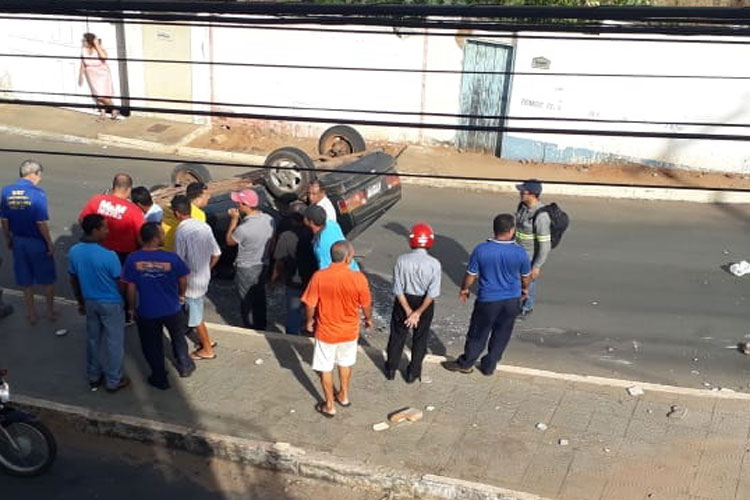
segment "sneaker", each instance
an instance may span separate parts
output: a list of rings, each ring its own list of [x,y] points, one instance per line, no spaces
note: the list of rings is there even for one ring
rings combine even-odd
[[[128,387],[130,384],[130,380],[127,376],[123,376],[118,384],[114,387],[106,387],[106,391],[109,393],[113,393],[117,392],[122,389]]]
[[[469,374],[473,372],[475,368],[471,367],[464,368],[459,365],[457,361],[445,361],[440,364],[446,369],[453,372],[458,372],[464,374]]]
[[[102,375],[98,380],[94,381],[89,381],[89,385],[90,391],[95,392],[103,385],[104,381],[104,379]]]

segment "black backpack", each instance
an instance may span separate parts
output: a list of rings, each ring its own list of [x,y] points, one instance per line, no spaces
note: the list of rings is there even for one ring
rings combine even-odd
[[[556,203],[552,202],[537,210],[533,218],[534,225],[537,217],[540,213],[545,212],[549,215],[550,219],[551,248],[556,248],[559,244],[565,231],[568,229],[570,221],[568,214],[559,207]],[[520,208],[522,204],[519,204],[519,210]]]

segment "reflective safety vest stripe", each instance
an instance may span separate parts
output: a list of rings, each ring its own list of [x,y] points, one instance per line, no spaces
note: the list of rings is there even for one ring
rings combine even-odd
[[[533,233],[525,233],[517,231],[516,234],[517,239],[522,240],[533,240],[535,236],[534,235]]]
[[[551,235],[537,235],[536,238],[536,240],[542,242],[547,241],[551,241]]]

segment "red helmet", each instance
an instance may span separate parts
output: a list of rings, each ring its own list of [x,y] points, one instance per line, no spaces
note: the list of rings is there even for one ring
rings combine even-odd
[[[411,248],[430,248],[433,246],[435,237],[432,227],[426,223],[417,223],[412,228],[409,236],[409,240]]]

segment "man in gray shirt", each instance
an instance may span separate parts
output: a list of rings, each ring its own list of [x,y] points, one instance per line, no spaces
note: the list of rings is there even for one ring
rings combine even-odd
[[[441,265],[439,261],[428,254],[427,250],[434,245],[434,232],[428,224],[418,223],[412,227],[409,239],[412,252],[401,255],[397,260],[393,274],[393,291],[395,299],[392,311],[390,335],[387,348],[386,377],[392,381],[398,368],[409,329],[413,331],[411,359],[405,374],[406,383],[411,383],[421,378],[422,362],[426,354],[428,336],[434,313],[434,300],[440,295],[441,275]]]
[[[275,223],[271,216],[260,211],[258,195],[253,189],[231,193],[231,199],[237,204],[237,208],[229,209],[230,222],[226,236],[226,245],[238,247],[235,263],[236,270],[235,279],[241,301],[241,314],[244,327],[259,330],[266,330],[266,296],[265,285]]]
[[[551,234],[550,227],[551,221],[549,215],[546,211],[539,211],[545,206],[540,200],[543,184],[533,179],[517,185],[521,198],[516,215],[516,240],[525,250],[532,266],[531,275],[531,282],[528,292],[528,296],[522,305],[521,315],[517,318],[523,320],[530,315],[534,307],[537,289],[537,283],[541,273],[541,269],[546,261],[551,249]]]

